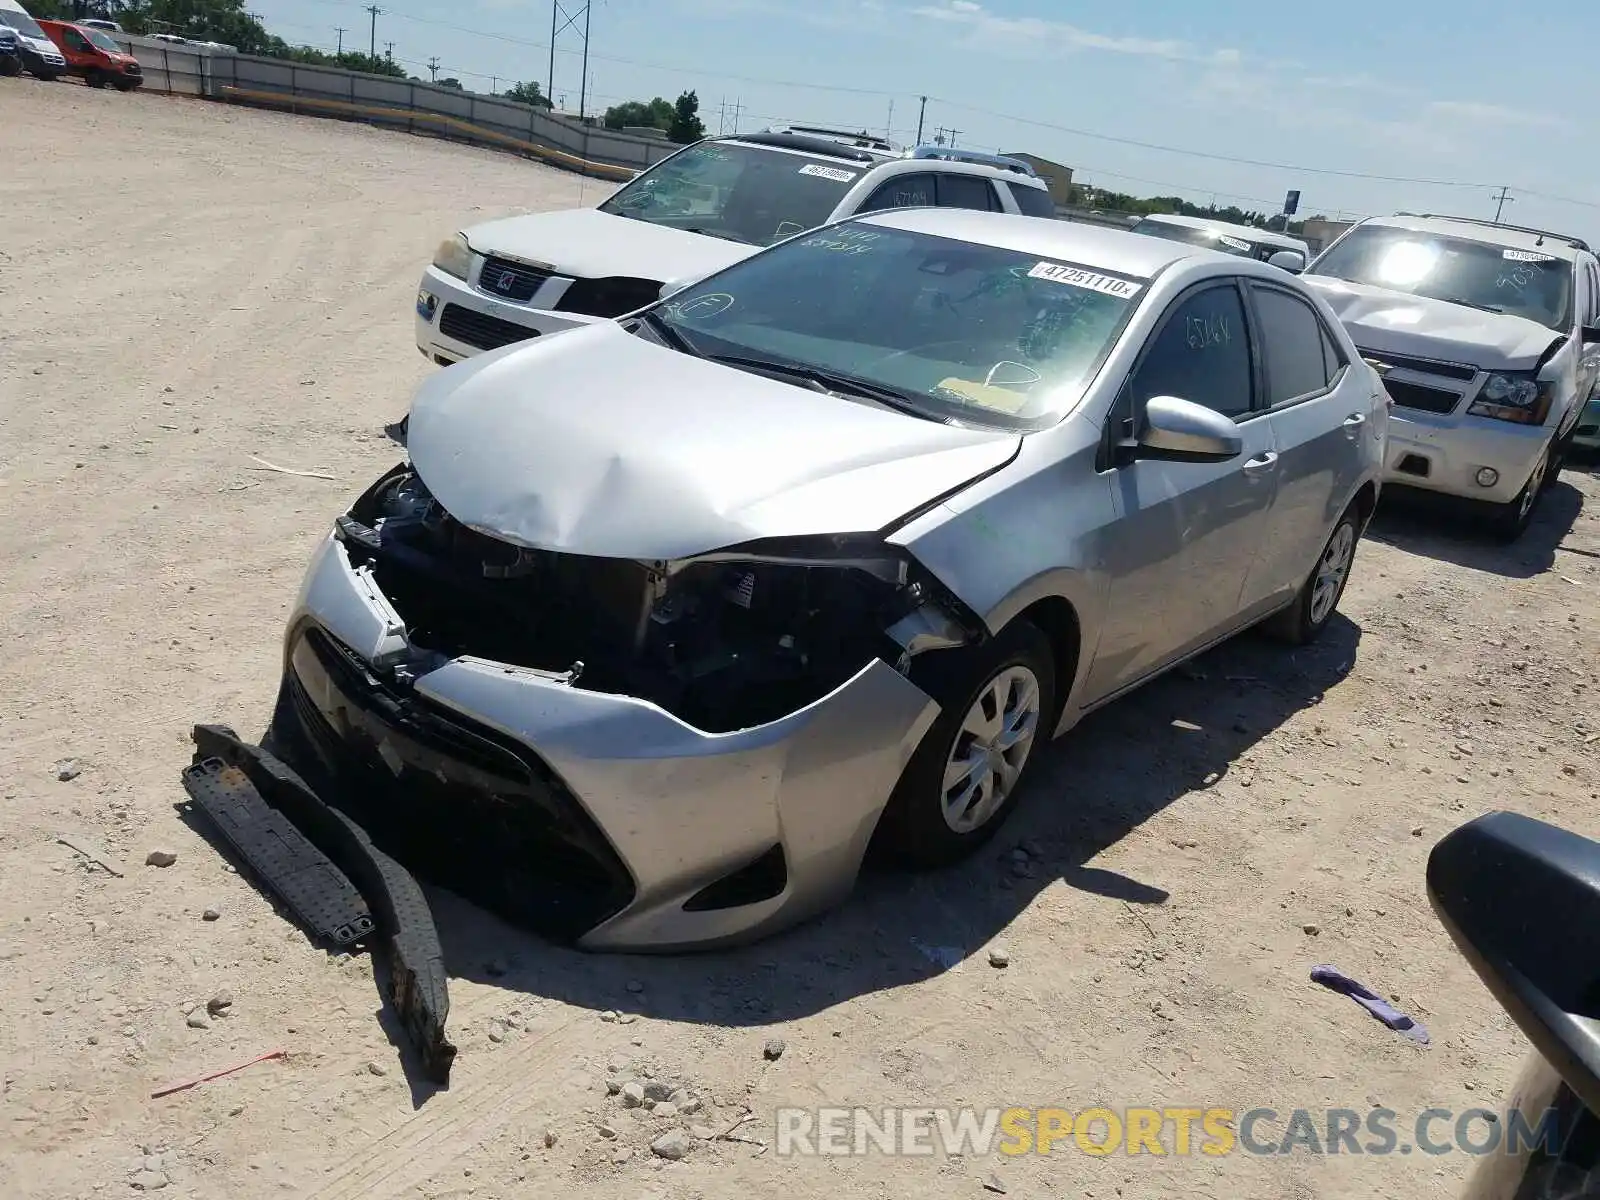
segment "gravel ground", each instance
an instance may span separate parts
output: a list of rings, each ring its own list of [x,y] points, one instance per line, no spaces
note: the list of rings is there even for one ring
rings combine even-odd
[[[1094,718],[1051,752],[1030,805],[982,859],[934,877],[870,876],[845,910],[748,951],[675,959],[600,958],[556,950],[438,894],[461,1055],[448,1093],[412,1085],[382,1022],[369,959],[316,951],[178,815],[190,724],[217,719],[259,733],[275,689],[281,627],[307,556],[335,512],[397,456],[380,432],[430,368],[411,343],[411,292],[431,247],[460,222],[599,199],[604,188],[509,157],[356,126],[1,78],[0,507],[0,961],[0,1189],[9,1197],[88,1197],[157,1189],[174,1196],[502,1197],[549,1189],[576,1196],[978,1197],[997,1187],[1021,1197],[1453,1197],[1471,1165],[1469,1156],[1089,1156],[1063,1144],[1048,1156],[797,1160],[710,1131],[772,1141],[774,1108],[785,1105],[1389,1107],[1401,1113],[1508,1103],[1524,1043],[1447,941],[1424,900],[1423,863],[1434,839],[1482,810],[1509,807],[1600,835],[1595,665],[1600,644],[1600,479],[1569,469],[1524,542],[1504,551],[1428,515],[1385,513],[1362,548],[1341,619],[1320,646],[1292,654],[1247,635]],[[1419,1048],[1306,978],[1323,961],[1367,981],[1430,1026],[1434,1044]],[[281,1048],[287,1057],[157,1101],[153,1089]],[[676,1118],[638,1104],[622,1083],[683,1085]],[[57,836],[98,845],[123,874],[92,867]],[[335,475],[333,482],[259,470],[257,460]]]

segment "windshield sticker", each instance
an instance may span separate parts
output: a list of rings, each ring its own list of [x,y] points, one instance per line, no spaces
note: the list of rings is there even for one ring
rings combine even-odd
[[[1503,249],[1502,258],[1508,261],[1534,263],[1548,263],[1557,261],[1555,257],[1531,251],[1512,249]]]
[[[1250,243],[1246,241],[1226,235],[1219,235],[1218,239],[1222,244],[1242,252],[1248,253],[1252,248]]]
[[[1131,300],[1142,290],[1143,285],[1101,274],[1050,262],[1039,262],[1026,272],[1029,276]]]
[[[803,175],[819,177],[838,182],[853,182],[857,177],[856,173],[836,168],[815,164],[809,164],[799,168],[799,173]]]

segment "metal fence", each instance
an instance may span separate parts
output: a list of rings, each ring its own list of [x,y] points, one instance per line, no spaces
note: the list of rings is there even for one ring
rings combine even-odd
[[[678,149],[672,142],[609,130],[498,97],[487,97],[453,88],[343,69],[233,53],[121,34],[119,39],[140,62],[148,89],[304,114],[349,120],[523,153],[574,171],[622,181]]]

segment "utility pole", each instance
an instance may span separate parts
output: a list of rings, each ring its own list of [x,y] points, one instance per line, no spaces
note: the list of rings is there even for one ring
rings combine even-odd
[[[392,41],[385,42],[386,48],[386,60],[393,63],[393,51],[396,43]]]
[[[1503,186],[1497,195],[1490,197],[1498,202],[1494,222],[1497,226],[1500,222],[1504,206],[1507,202],[1515,202],[1515,197],[1509,196],[1509,188]]]
[[[376,17],[382,14],[383,10],[375,4],[364,7],[371,17],[369,40],[369,58],[376,59],[376,40],[375,35]]]
[[[583,12],[584,17],[583,47],[581,68],[582,72],[582,80],[580,88],[579,121],[584,120],[588,81],[588,57],[590,26],[590,16],[592,8],[592,0],[585,0]]]
[[[891,97],[888,106],[888,113],[885,130],[885,140],[892,140],[894,101]]]
[[[926,95],[920,97],[919,115],[918,120],[916,138],[916,144],[921,145],[922,143],[924,120],[927,101]]]
[[[343,34],[347,31],[345,27],[335,27],[338,38],[338,45],[337,54],[342,57],[343,52],[342,45]]]
[[[428,68],[430,71],[430,82],[436,82],[438,68],[441,62],[437,56],[431,56],[427,63]]]
[[[739,127],[740,115],[742,111],[742,101],[737,98],[731,108],[732,116],[732,132],[736,135],[739,131]]]

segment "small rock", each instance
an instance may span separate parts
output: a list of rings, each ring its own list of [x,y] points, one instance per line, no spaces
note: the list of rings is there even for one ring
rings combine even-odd
[[[716,1137],[716,1132],[712,1127],[702,1124],[692,1124],[687,1128],[690,1135],[699,1140],[711,1140]]]
[[[995,946],[988,951],[988,962],[990,966],[999,969],[1007,968],[1011,962],[1009,952],[1004,946]]]
[[[689,1099],[689,1094],[687,1090],[681,1087],[673,1090],[667,1099],[681,1110]]]
[[[1424,833],[1424,826],[1417,826],[1412,828],[1411,833],[1412,837],[1422,837]]]
[[[505,1031],[503,1027],[497,1024],[490,1024],[487,1035],[489,1040],[494,1043],[502,1043],[505,1038]]]
[[[230,991],[221,991],[206,1002],[206,1008],[208,1013],[213,1016],[219,1016],[226,1015],[226,1010],[230,1008],[234,1002]]]
[[[663,1134],[651,1142],[650,1149],[656,1156],[672,1161],[681,1160],[690,1152],[693,1142],[689,1134],[682,1129],[674,1129]]]
[[[552,1148],[557,1144],[558,1139],[558,1135],[556,1131],[552,1129],[545,1129],[543,1137],[543,1144],[547,1149]]]
[[[651,1080],[643,1085],[643,1093],[645,1097],[653,1102],[667,1101],[676,1089],[671,1085],[665,1082],[656,1080]]]
[[[189,1014],[185,1021],[190,1028],[203,1029],[208,1028],[210,1023],[203,1011],[197,1009]]]
[[[602,1022],[611,1023],[615,1023],[618,1018],[617,1012],[613,1010],[606,1010],[599,1015]]]
[[[669,1101],[660,1101],[655,1104],[652,1110],[654,1117],[666,1119],[676,1119],[678,1115],[678,1107]]]
[[[81,773],[82,767],[75,759],[64,759],[55,763],[54,772],[58,781],[66,782],[75,778]]]
[[[141,1170],[132,1176],[129,1181],[131,1187],[138,1191],[156,1191],[166,1188],[170,1182],[164,1173]]]
[[[620,1090],[621,1102],[625,1108],[636,1108],[642,1105],[645,1098],[644,1086],[632,1081],[623,1085]]]
[[[767,1040],[763,1048],[763,1057],[769,1061],[776,1061],[783,1055],[786,1049],[786,1042],[780,1038],[773,1038]]]
[[[983,1189],[989,1192],[1003,1195],[1007,1193],[1007,1187],[996,1175],[990,1174],[985,1179],[982,1184]]]
[[[207,922],[214,922],[220,919],[221,915],[220,909],[212,908],[206,908],[202,914],[202,919]]]
[[[1316,936],[1320,934],[1321,930],[1320,924],[1312,923],[1307,923],[1302,926],[1303,932],[1309,936]]]
[[[145,860],[147,865],[163,868],[169,867],[177,862],[177,856],[174,852],[158,849],[149,852]]]
[[[244,1111],[246,1107],[242,1104],[236,1104],[229,1109],[227,1114],[230,1118],[240,1116]]]
[[[619,1012],[617,1016],[617,1023],[625,1025],[633,1023],[638,1019],[637,1014],[626,1012]]]
[[[623,1085],[621,1081],[614,1077],[606,1079],[606,1090],[608,1095],[616,1095],[620,1093]]]
[[[617,1132],[615,1128],[605,1124],[602,1124],[597,1127],[596,1133],[603,1139],[608,1140],[614,1140],[617,1136]]]
[[[641,994],[644,990],[644,985],[641,981],[635,980],[629,980],[625,985],[628,992],[634,994]]]
[[[366,1071],[373,1076],[384,1077],[387,1073],[387,1067],[376,1061],[368,1061],[365,1066]]]
[[[678,1105],[680,1113],[687,1115],[691,1115],[700,1111],[703,1106],[703,1102],[699,1097],[691,1096]]]

